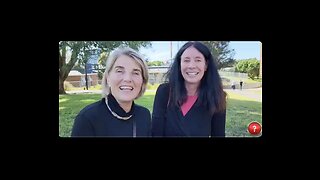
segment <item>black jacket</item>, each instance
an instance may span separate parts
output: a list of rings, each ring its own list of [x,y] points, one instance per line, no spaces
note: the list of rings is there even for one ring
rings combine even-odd
[[[105,98],[102,98],[101,100],[85,107],[80,112],[77,116],[74,123],[71,135],[72,137],[79,136],[99,136],[104,137],[108,136],[119,137],[133,137],[134,129],[136,129],[136,136],[144,137],[151,136],[151,117],[150,112],[147,108],[137,105],[133,103],[130,113],[133,114],[131,118],[127,120],[121,120],[113,116],[107,107],[105,102]],[[108,97],[108,103],[111,109],[119,115],[122,116],[127,116],[128,114],[122,109],[113,96],[109,94]],[[134,128],[134,124],[136,124],[136,128]]]
[[[184,117],[181,110],[181,109],[177,107],[173,108],[167,108],[169,92],[169,84],[161,84],[158,88],[156,94],[153,108],[152,119],[152,136],[156,136],[160,137],[164,136],[175,137],[185,136],[192,137],[225,137],[225,132],[226,112],[213,114],[213,116],[211,116],[204,106],[194,104]]]

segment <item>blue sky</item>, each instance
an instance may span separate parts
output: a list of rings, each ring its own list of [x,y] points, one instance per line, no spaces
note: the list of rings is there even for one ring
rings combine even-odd
[[[186,41],[172,41],[172,52],[171,49],[171,41],[152,41],[152,48],[141,48],[140,51],[147,59],[151,61],[160,60],[167,60],[173,58],[178,50]],[[243,59],[255,58],[259,60],[260,60],[261,54],[260,56],[261,45],[260,41],[230,41],[229,46],[230,49],[234,49],[235,51],[234,59],[238,60]]]

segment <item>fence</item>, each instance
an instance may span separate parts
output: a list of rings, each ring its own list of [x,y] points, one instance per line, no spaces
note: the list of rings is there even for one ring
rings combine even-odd
[[[220,71],[219,72],[220,76],[223,77],[235,77],[247,79],[248,77],[247,73],[234,72]]]

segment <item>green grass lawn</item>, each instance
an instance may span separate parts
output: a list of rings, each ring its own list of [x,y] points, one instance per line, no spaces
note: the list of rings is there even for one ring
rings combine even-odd
[[[229,94],[228,92],[227,107],[227,113],[226,132],[226,136],[232,137],[236,136],[237,137],[255,137],[247,133],[247,127],[250,122],[255,121],[259,122],[262,126],[262,102],[257,101],[253,99],[249,98],[230,92]]]
[[[226,134],[227,137],[254,137],[247,133],[247,125],[252,121],[257,121],[262,124],[262,103],[233,93],[229,93],[227,101],[227,111]],[[70,137],[72,127],[74,119],[81,109],[88,105],[101,99],[101,94],[74,94],[70,95],[59,95],[59,137]],[[146,92],[145,95],[134,102],[147,108],[152,112],[155,91],[153,92]]]

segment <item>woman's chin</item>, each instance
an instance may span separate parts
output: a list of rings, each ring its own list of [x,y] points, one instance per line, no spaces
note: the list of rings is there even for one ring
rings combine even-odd
[[[200,81],[200,79],[186,79],[186,81],[185,79],[186,83],[193,84],[198,84]]]
[[[125,102],[129,102],[134,100],[137,95],[125,94],[121,94],[123,95],[118,95],[117,98],[119,101]]]

